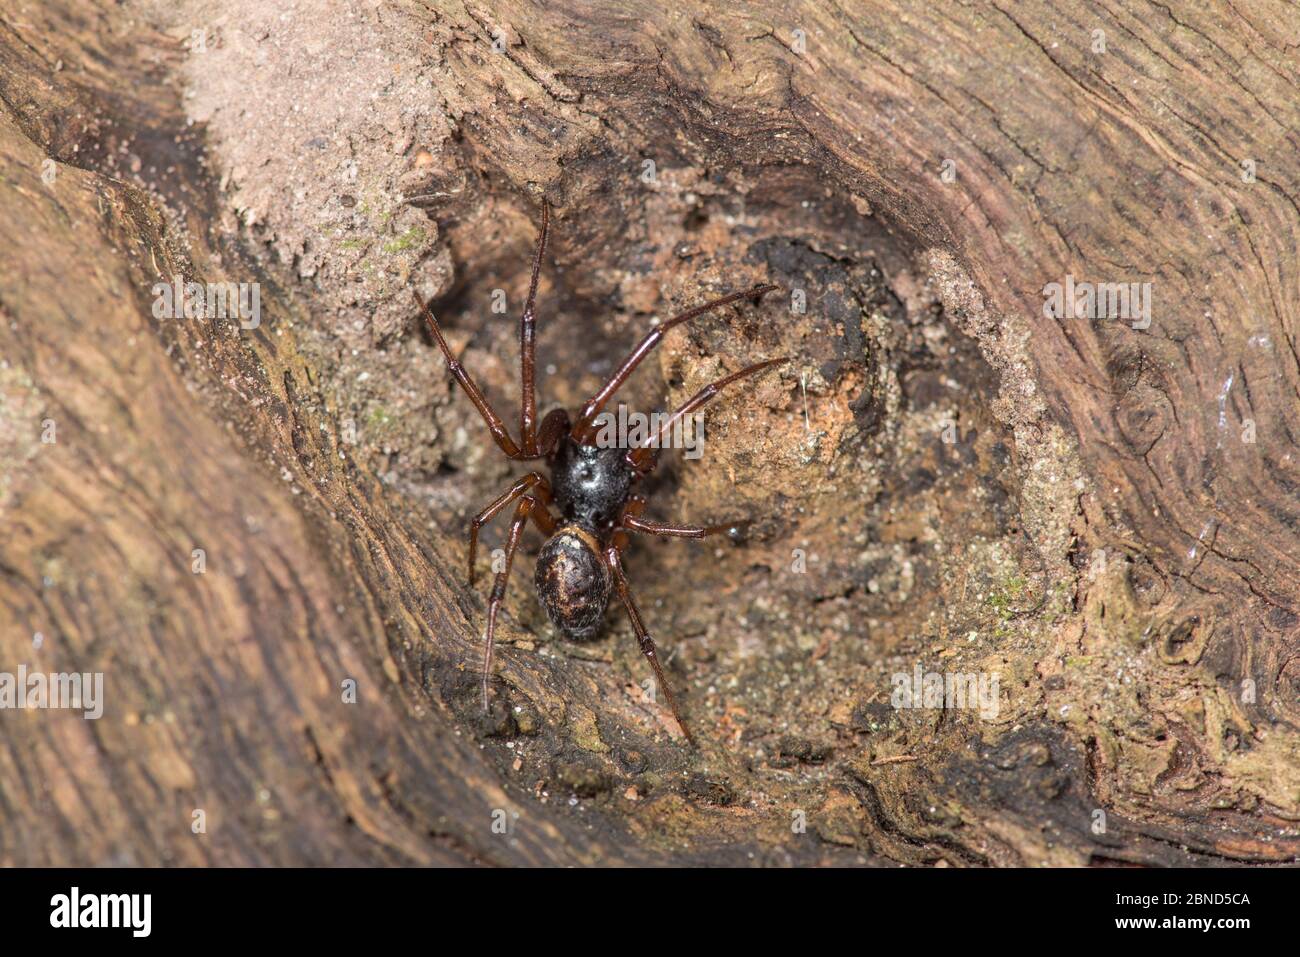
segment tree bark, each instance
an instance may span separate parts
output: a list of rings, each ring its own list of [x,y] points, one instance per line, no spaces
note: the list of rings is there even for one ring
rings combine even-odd
[[[0,524],[0,671],[103,672],[105,712],[0,711],[0,862],[8,864],[1036,864],[1289,862],[1300,856],[1300,452],[1297,237],[1300,233],[1300,14],[1287,3],[755,3],[733,12],[704,3],[374,3],[347,17],[333,0],[302,2],[276,21],[250,3],[155,5],[65,0],[2,13],[0,18]],[[653,500],[691,522],[756,509],[771,525],[739,549],[643,548],[638,592],[662,646],[702,747],[692,750],[641,686],[648,673],[621,618],[592,645],[562,643],[537,612],[527,563],[512,584],[489,714],[477,707],[485,591],[465,585],[464,524],[509,474],[418,323],[410,289],[432,298],[457,348],[515,430],[514,320],[543,196],[557,212],[543,283],[542,357],[560,370],[547,388],[573,409],[651,317],[766,277],[807,296],[729,312],[670,337],[647,373],[670,404],[747,361],[790,353],[795,362],[712,411],[704,461],[678,465]],[[261,284],[261,322],[157,317],[155,285],[173,278]],[[894,708],[892,676],[916,669],[1000,676],[997,713]],[[1150,317],[1046,318],[1044,287],[1067,280],[1148,288]],[[494,289],[506,289],[507,316],[488,308]]]

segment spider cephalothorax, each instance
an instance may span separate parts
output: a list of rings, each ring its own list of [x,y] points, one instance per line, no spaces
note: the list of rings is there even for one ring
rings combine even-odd
[[[486,398],[450,350],[436,319],[421,301],[429,327],[452,373],[482,416],[499,448],[511,459],[521,461],[545,460],[551,479],[532,470],[472,519],[469,536],[469,581],[473,582],[479,528],[515,502],[502,568],[495,577],[488,608],[481,698],[487,707],[496,620],[520,538],[530,517],[547,538],[537,561],[535,583],[539,598],[553,623],[569,638],[586,638],[598,631],[612,591],[617,593],[676,720],[689,740],[690,734],[664,676],[656,648],[630,592],[621,557],[630,532],[688,538],[735,532],[741,523],[710,526],[677,526],[639,518],[646,500],[632,491],[638,481],[655,468],[658,448],[673,425],[705,404],[728,384],[788,360],[783,358],[757,363],[707,385],[663,421],[658,431],[626,447],[605,447],[595,442],[596,421],[611,398],[669,328],[722,306],[745,299],[757,300],[776,287],[764,283],[711,301],[670,318],[647,333],[603,387],[579,411],[574,421],[564,409],[554,409],[537,425],[534,382],[535,304],[539,273],[549,231],[549,207],[544,203],[528,295],[520,323],[521,365],[520,443],[516,443]],[[551,512],[552,505],[561,513],[558,519]]]

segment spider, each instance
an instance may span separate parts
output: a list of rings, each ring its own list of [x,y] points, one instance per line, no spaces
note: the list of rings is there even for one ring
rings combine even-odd
[[[631,593],[622,558],[630,532],[693,539],[720,534],[736,535],[747,522],[705,526],[667,524],[639,517],[647,501],[633,490],[657,465],[657,449],[675,422],[706,404],[726,386],[789,360],[785,357],[756,363],[706,385],[663,421],[657,433],[628,448],[602,447],[594,441],[599,416],[612,397],[669,329],[728,304],[747,299],[757,302],[777,286],[762,284],[712,300],[681,313],[651,329],[606,382],[581,408],[573,422],[564,408],[551,410],[538,425],[535,387],[535,304],[539,273],[549,234],[550,206],[544,202],[527,299],[520,319],[521,440],[516,443],[486,397],[451,351],[437,320],[417,292],[416,299],[450,371],[484,420],[496,444],[509,459],[522,462],[544,459],[551,479],[536,470],[528,472],[472,519],[468,536],[468,580],[474,585],[478,533],[492,518],[516,502],[501,569],[497,572],[488,604],[482,678],[482,705],[488,708],[496,622],[519,541],[530,517],[547,539],[536,562],[535,588],[554,626],[570,639],[589,638],[599,630],[612,592],[616,592],[625,609],[641,648],[687,741],[695,744],[664,675],[657,649]],[[561,513],[558,519],[551,512],[552,505]]]

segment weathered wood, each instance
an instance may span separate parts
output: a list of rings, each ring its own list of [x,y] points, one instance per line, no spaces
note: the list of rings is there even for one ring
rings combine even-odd
[[[304,2],[272,21],[253,2],[156,8],[67,0],[0,14],[0,435],[0,670],[104,671],[105,715],[0,711],[0,861],[7,863],[1022,863],[1292,861],[1300,854],[1300,785],[1297,285],[1300,16],[1293,5],[1035,3],[665,4],[388,3],[345,14],[336,0]],[[642,549],[638,585],[704,746],[692,753],[636,687],[646,676],[621,620],[591,648],[558,643],[517,576],[489,717],[475,707],[483,602],[463,584],[462,521],[508,474],[414,321],[409,286],[434,296],[455,341],[515,428],[513,319],[486,308],[492,288],[518,297],[540,194],[557,210],[540,330],[550,398],[576,405],[651,315],[763,277],[809,291],[806,314],[771,304],[669,336],[655,370],[670,401],[748,360],[791,352],[797,364],[709,418],[709,454],[659,491],[655,505],[688,520],[726,519],[745,507],[771,515],[771,526],[742,550]],[[917,667],[1001,674],[997,718],[890,709],[890,675]],[[262,323],[154,318],[152,285],[174,276],[262,284]],[[1075,281],[1151,283],[1151,324],[1044,318],[1044,286]],[[820,560],[808,576],[785,574],[795,547]]]

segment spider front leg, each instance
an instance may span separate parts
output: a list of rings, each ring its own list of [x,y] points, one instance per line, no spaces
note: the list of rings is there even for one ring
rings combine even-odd
[[[535,372],[535,303],[541,264],[545,251],[549,230],[549,205],[543,201],[542,222],[532,267],[528,294],[520,322],[521,444],[515,443],[502,420],[481,390],[451,351],[438,322],[424,302],[413,292],[433,336],[444,356],[448,369],[463,389],[487,425],[496,443],[510,459],[526,460],[544,457],[547,451],[547,421],[542,422],[542,440],[540,447],[536,417]]]
[[[524,456],[531,458],[539,457],[536,415],[535,380],[535,303],[541,265],[546,247],[549,229],[549,204],[543,199],[542,208],[542,222],[537,243],[527,298],[520,322],[521,404],[521,441]]]
[[[424,301],[412,290],[434,338],[443,354],[448,369],[470,399],[488,427],[496,443],[510,459],[526,458],[509,434],[502,420],[460,362],[452,353],[443,335],[440,325]]]
[[[670,687],[664,675],[655,644],[648,632],[633,598],[621,560],[620,550],[627,540],[616,532],[615,539],[606,549],[606,560],[611,572],[615,588],[625,608],[643,653],[652,666],[658,686],[663,692],[674,718],[688,741],[695,747],[696,743],[688,727],[681,716]]]
[[[706,385],[681,406],[670,414],[655,434],[646,438],[638,445],[629,449],[625,457],[626,462],[640,473],[649,473],[657,463],[657,453],[676,424],[685,416],[693,413],[709,402],[727,386],[749,376],[789,361],[789,357],[782,357],[754,364]]]
[[[482,700],[484,711],[488,709],[490,679],[494,647],[495,627],[498,610],[504,598],[507,584],[515,553],[528,518],[531,514],[545,535],[552,535],[555,530],[555,523],[545,503],[531,495],[524,495],[518,502],[509,531],[502,570],[496,575],[489,601],[486,630],[486,637],[482,681]]]
[[[691,320],[723,306],[744,299],[751,299],[757,304],[766,293],[778,288],[771,284],[757,284],[749,289],[718,298],[676,315],[650,330],[597,393],[591,397],[581,409],[571,431],[571,436],[580,443],[590,441],[596,430],[595,421],[607,403],[647,355],[656,347],[668,330],[677,325]]]

